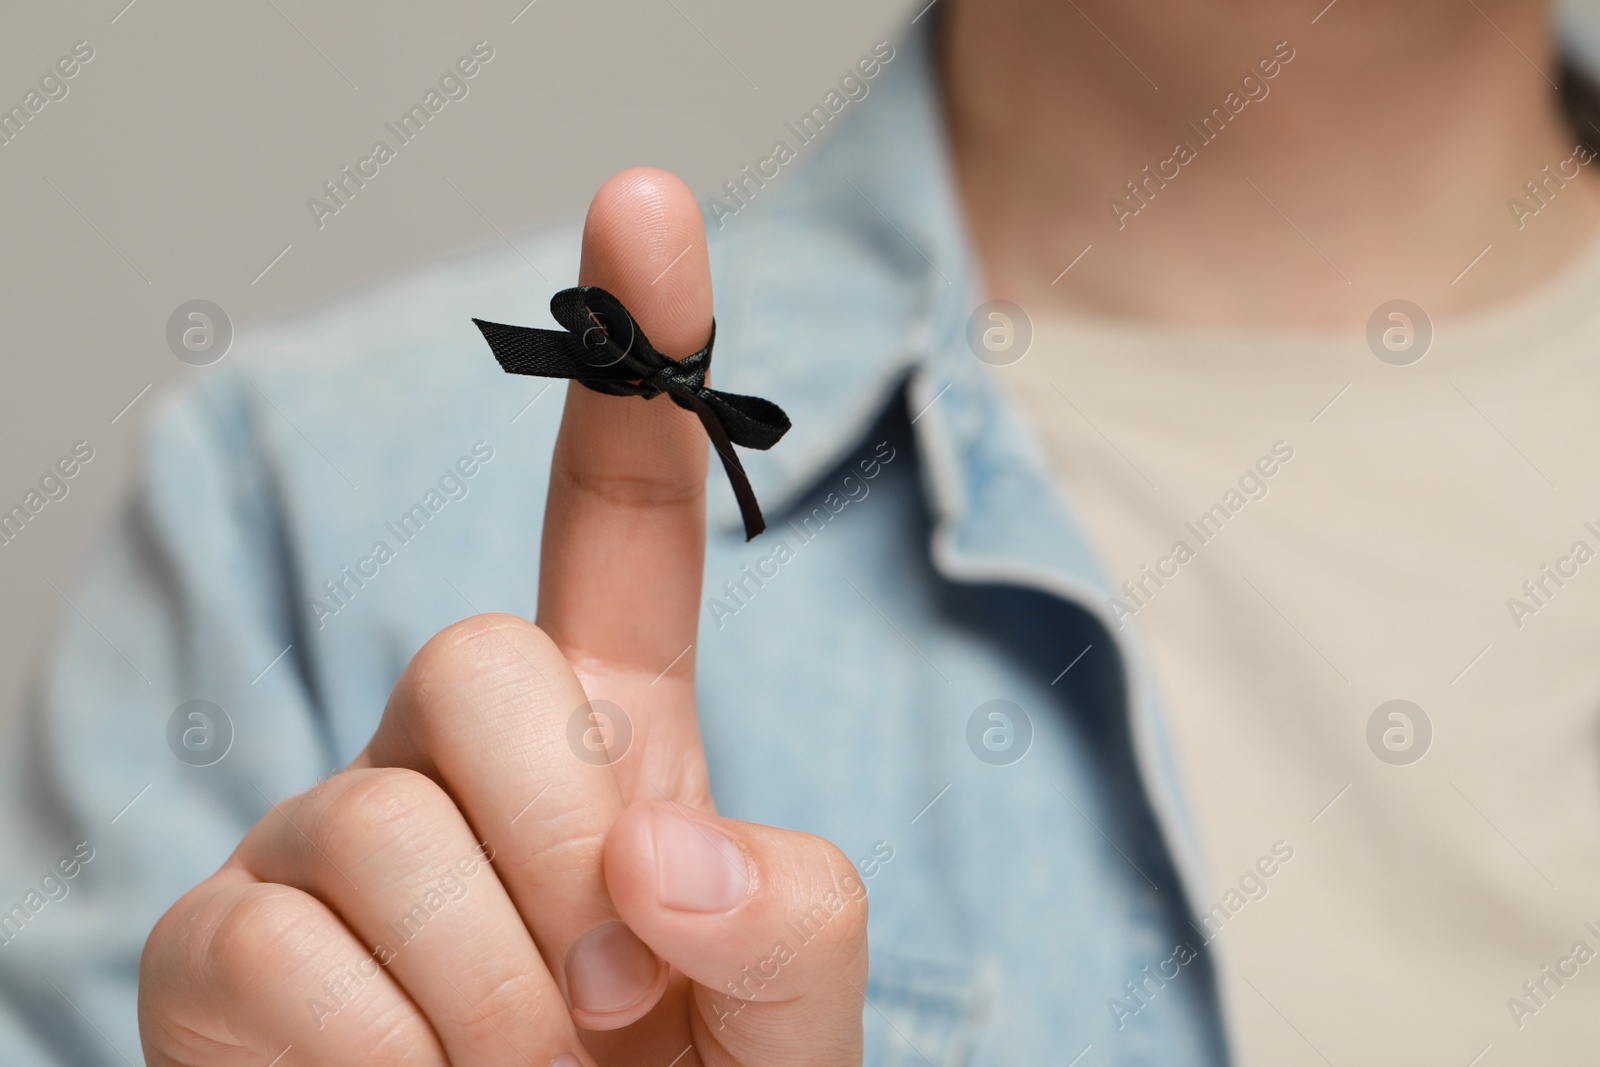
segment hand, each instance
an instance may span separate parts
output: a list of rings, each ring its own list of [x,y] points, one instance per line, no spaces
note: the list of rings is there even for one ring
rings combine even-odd
[[[694,652],[705,538],[706,437],[697,420],[667,399],[616,398],[569,386],[552,472],[541,559],[538,626],[508,615],[480,615],[443,630],[416,654],[395,687],[375,736],[348,769],[263,816],[221,870],[181,898],[152,931],[141,962],[140,1026],[151,1065],[613,1065],[859,1065],[866,958],[865,887],[839,849],[808,835],[717,817],[696,715]],[[616,293],[662,353],[680,358],[703,346],[711,326],[711,282],[700,211],[686,186],[663,171],[631,170],[608,181],[594,198],[584,232],[581,281]],[[569,745],[569,721],[589,699],[625,708],[634,736],[614,764]]]

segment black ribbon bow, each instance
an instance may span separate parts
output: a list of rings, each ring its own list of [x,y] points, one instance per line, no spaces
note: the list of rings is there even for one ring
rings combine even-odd
[[[761,398],[718,391],[704,385],[711,361],[716,325],[702,350],[677,361],[657,352],[620,300],[601,287],[583,286],[560,291],[551,298],[551,313],[566,331],[529,328],[473,319],[502,368],[508,373],[572,379],[597,392],[650,399],[663,393],[699,418],[719,456],[737,499],[749,541],[765,529],[764,519],[734,445],[765,450],[777,443],[792,426],[788,416],[775,404]]]

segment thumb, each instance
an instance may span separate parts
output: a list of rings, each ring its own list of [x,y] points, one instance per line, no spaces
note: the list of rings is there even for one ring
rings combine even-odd
[[[630,805],[609,831],[603,854],[607,885],[621,918],[659,956],[695,982],[696,1011],[691,1013],[694,1038],[701,1051],[717,1048],[735,1063],[773,1065],[859,1065],[862,1055],[862,1013],[867,970],[867,889],[850,861],[836,846],[811,835],[717,817],[667,801],[647,801]]]

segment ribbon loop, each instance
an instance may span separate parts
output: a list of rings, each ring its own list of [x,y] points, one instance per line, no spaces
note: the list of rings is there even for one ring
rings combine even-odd
[[[792,426],[782,408],[762,398],[718,391],[705,386],[715,339],[715,322],[705,347],[684,359],[674,360],[657,351],[619,299],[601,287],[583,286],[560,291],[551,298],[551,314],[565,331],[521,327],[473,319],[503,370],[508,373],[574,380],[599,393],[648,399],[664,394],[698,417],[721,461],[738,502],[748,541],[764,530],[766,524],[734,445],[765,450],[776,444]]]

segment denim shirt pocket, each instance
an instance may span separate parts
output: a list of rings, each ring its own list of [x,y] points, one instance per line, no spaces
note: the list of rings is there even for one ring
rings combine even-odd
[[[972,1061],[978,1039],[986,1024],[993,985],[978,968],[946,959],[932,960],[874,948],[870,953],[870,967],[864,1018],[864,1067],[963,1067]]]

